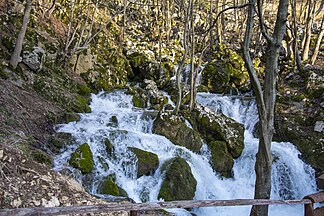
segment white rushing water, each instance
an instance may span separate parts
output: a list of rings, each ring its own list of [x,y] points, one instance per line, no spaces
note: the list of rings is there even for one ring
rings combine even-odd
[[[184,147],[176,146],[163,136],[152,134],[152,126],[154,119],[153,111],[132,107],[132,97],[121,91],[116,91],[109,93],[101,93],[92,96],[91,113],[81,114],[80,122],[73,122],[59,126],[58,131],[72,134],[77,144],[67,146],[62,153],[55,158],[54,169],[58,171],[69,168],[79,180],[87,181],[78,171],[68,166],[68,160],[77,147],[83,143],[88,143],[93,153],[95,166],[92,172],[93,176],[89,190],[93,194],[97,194],[97,185],[100,180],[110,174],[115,174],[117,184],[124,189],[135,202],[156,201],[163,179],[163,174],[160,170],[162,164],[171,158],[178,156],[186,159],[191,168],[193,174],[197,181],[197,187],[194,200],[219,199],[236,199],[253,198],[255,175],[254,171],[255,155],[257,151],[258,141],[252,134],[253,128],[257,120],[257,111],[253,100],[247,101],[220,96],[213,94],[198,94],[197,101],[203,105],[219,111],[245,125],[245,148],[241,156],[235,162],[233,170],[234,178],[222,179],[210,166],[208,160],[210,152],[204,143],[200,154],[194,153]],[[302,162],[299,158],[300,154],[292,144],[283,142],[272,142],[272,153],[275,159],[273,164],[272,199],[300,199],[304,196],[316,191],[314,172],[311,167]],[[127,147],[134,147],[157,154],[159,158],[159,167],[153,176],[143,176],[137,179],[135,155],[129,151]],[[229,215],[249,215],[250,207],[220,207],[216,208],[205,208],[193,209],[194,213],[200,216]],[[270,206],[270,215],[303,215],[303,206]],[[103,141],[106,137],[114,144],[115,156],[107,155]],[[174,210],[179,215],[190,215],[184,210]],[[111,117],[116,116],[118,120],[118,125],[113,124]]]

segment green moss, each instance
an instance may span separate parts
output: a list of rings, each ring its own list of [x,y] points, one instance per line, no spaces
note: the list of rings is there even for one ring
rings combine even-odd
[[[112,176],[108,176],[102,181],[99,187],[99,193],[102,194],[108,194],[114,196],[118,196],[120,195],[118,186],[117,185],[115,182],[114,178]]]
[[[8,79],[9,77],[9,75],[2,69],[4,68],[0,68],[0,78],[4,79]]]
[[[71,166],[78,169],[83,173],[88,173],[92,171],[94,165],[93,156],[89,146],[87,143],[85,143],[80,146],[77,149],[71,156],[69,162]]]
[[[66,123],[78,121],[80,120],[80,115],[76,113],[66,113],[65,115],[65,119]]]
[[[75,98],[74,107],[73,105],[73,110],[78,113],[87,113],[91,112],[91,108],[89,107],[90,99],[91,98],[87,98],[82,96],[77,95]]]
[[[146,106],[146,101],[144,99],[137,95],[133,95],[132,101],[134,106],[137,107],[141,108],[145,108]]]
[[[190,200],[194,197],[196,189],[197,182],[192,173],[190,167],[184,159],[178,157],[169,162],[168,162],[167,168],[168,170],[166,171],[165,178],[162,184],[160,191],[158,195],[158,199],[162,198],[166,201],[183,200]]]
[[[157,168],[158,168],[159,162],[158,157],[156,154],[149,152],[136,148],[130,148],[130,149],[136,156],[138,160],[137,163],[137,176],[138,178],[144,175],[153,175]]]
[[[77,86],[78,92],[80,95],[85,96],[89,96],[91,91],[91,89],[85,84],[78,84]]]
[[[199,85],[197,88],[197,92],[208,92],[209,91],[207,86],[203,85]]]
[[[227,148],[226,142],[222,141],[213,141],[208,143],[209,149],[210,147],[212,157],[211,158],[211,162],[213,169],[221,174],[222,176],[227,177],[231,177],[232,175],[232,168],[234,164],[234,161],[230,154],[228,153]]]

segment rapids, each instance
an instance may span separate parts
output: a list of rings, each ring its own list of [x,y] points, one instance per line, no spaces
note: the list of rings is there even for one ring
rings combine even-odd
[[[76,140],[74,144],[66,146],[60,154],[54,159],[54,170],[59,171],[68,170],[77,179],[87,185],[89,192],[93,194],[98,194],[97,187],[101,179],[110,174],[115,174],[117,184],[125,190],[130,198],[137,202],[156,202],[164,175],[160,168],[164,162],[176,156],[186,159],[191,168],[193,174],[197,181],[197,186],[195,196],[195,200],[218,199],[236,199],[253,198],[255,175],[254,171],[255,155],[257,151],[258,139],[252,136],[254,126],[258,120],[256,107],[254,100],[243,100],[239,98],[229,97],[206,93],[199,93],[197,97],[198,103],[223,113],[241,123],[245,126],[244,140],[245,148],[241,156],[235,162],[233,169],[234,177],[227,179],[222,178],[219,174],[215,173],[209,164],[210,151],[205,143],[198,155],[183,147],[177,146],[166,138],[152,133],[152,125],[157,111],[137,108],[132,105],[132,96],[126,94],[121,90],[108,93],[102,92],[96,95],[92,95],[91,113],[80,114],[82,120],[56,126],[58,132],[71,133]],[[299,159],[300,153],[291,143],[283,142],[272,142],[272,153],[274,157],[272,179],[272,199],[299,199],[308,194],[316,192],[314,172],[312,168]],[[86,177],[81,175],[79,171],[69,166],[68,162],[71,155],[81,143],[88,143],[93,153],[95,166],[92,172]],[[128,147],[134,147],[157,154],[159,158],[159,167],[153,176],[143,176],[137,179],[136,158],[134,154],[128,150]],[[202,216],[227,215],[248,215],[251,207],[226,207],[193,209],[194,214]],[[270,206],[270,215],[303,215],[303,206]],[[105,151],[104,138],[108,138],[114,145],[115,155],[110,157]],[[190,215],[187,211],[176,209],[171,211],[179,215]],[[110,118],[116,116],[119,124],[114,124]]]

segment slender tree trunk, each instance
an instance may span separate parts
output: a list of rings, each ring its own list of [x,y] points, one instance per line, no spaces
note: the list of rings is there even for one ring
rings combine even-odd
[[[303,50],[302,57],[303,61],[307,61],[309,57],[309,50],[311,38],[311,29],[314,18],[316,2],[313,0],[309,0],[308,17],[307,15],[306,30],[304,35],[303,44]]]
[[[30,18],[30,14],[32,7],[32,0],[27,0],[26,3],[23,19],[22,26],[19,32],[17,39],[16,38],[15,48],[10,60],[10,63],[14,69],[16,68],[19,62],[23,44],[24,39],[27,28],[28,23]]]
[[[313,55],[312,56],[311,60],[311,64],[314,64],[316,60],[320,47],[321,43],[324,33],[324,15],[322,18],[321,24],[321,28],[316,44]]]
[[[178,91],[178,95],[175,110],[175,114],[177,115],[180,109],[182,98],[181,78],[181,73],[183,70],[185,61],[187,57],[188,53],[188,45],[189,23],[189,7],[186,7],[185,3],[184,2],[184,6],[185,12],[184,10],[185,17],[184,30],[184,34],[183,38],[184,42],[183,41],[184,47],[184,54],[182,59],[180,63],[179,64],[176,75],[176,80]]]
[[[190,111],[194,108],[195,100],[195,90],[196,86],[195,83],[195,61],[194,57],[195,47],[195,37],[194,14],[194,0],[190,0],[191,6],[190,23],[191,29],[191,47],[190,62],[191,66],[190,73],[190,103],[189,107]]]
[[[292,12],[293,26],[292,25],[293,31],[292,30],[293,36],[293,45],[294,63],[294,68],[296,64],[297,66],[298,71],[302,71],[301,60],[300,54],[298,48],[298,36],[297,21],[296,4],[296,0],[292,0],[291,3],[292,8]]]
[[[286,22],[288,14],[288,0],[280,0],[277,14],[277,18],[273,35],[271,36],[266,33],[264,23],[260,0],[258,0],[258,11],[260,28],[263,36],[266,38],[267,42],[266,66],[265,71],[264,90],[263,92],[259,79],[253,66],[249,51],[249,45],[252,37],[253,19],[255,13],[254,9],[255,1],[251,0],[248,9],[248,20],[244,39],[242,46],[243,58],[245,62],[251,81],[256,97],[260,125],[259,136],[260,137],[258,150],[255,167],[256,175],[255,191],[254,198],[257,199],[269,199],[271,192],[271,168],[272,162],[271,151],[271,144],[274,128],[274,111],[276,96],[276,79],[278,72],[278,56],[279,50],[286,28]],[[268,215],[268,206],[253,206],[250,213],[251,216],[264,216]]]

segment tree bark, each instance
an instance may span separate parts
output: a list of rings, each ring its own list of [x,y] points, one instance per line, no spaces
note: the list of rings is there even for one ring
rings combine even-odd
[[[324,15],[322,18],[321,24],[321,28],[316,44],[313,55],[312,56],[311,63],[313,66],[315,62],[319,51],[321,42],[324,34]]]
[[[313,0],[309,0],[309,6],[307,15],[306,30],[303,38],[302,49],[303,47],[302,59],[303,61],[307,61],[309,57],[309,50],[311,38],[311,30],[312,24],[314,19],[316,2]]]
[[[264,91],[263,91],[252,62],[249,52],[249,46],[252,36],[252,34],[255,0],[250,0],[250,4],[248,10],[248,18],[244,40],[242,46],[243,58],[245,62],[251,81],[256,97],[260,125],[259,136],[259,146],[255,164],[256,178],[254,199],[269,199],[271,192],[271,168],[272,162],[271,151],[271,144],[274,128],[274,111],[276,96],[276,79],[278,72],[278,56],[279,50],[286,28],[286,22],[288,14],[288,0],[280,0],[277,14],[277,18],[274,31],[272,36],[268,35],[265,30],[260,0],[258,0],[258,6],[259,24],[262,34],[267,39],[267,47],[265,75],[264,86]],[[268,206],[256,206],[254,205],[251,210],[250,215],[255,216],[264,216],[268,215]]]
[[[23,19],[22,26],[19,32],[18,36],[16,40],[15,48],[10,60],[10,63],[14,69],[16,68],[20,60],[20,56],[22,49],[24,39],[27,28],[28,23],[30,18],[30,14],[32,7],[32,0],[27,0],[26,3]]]
[[[190,14],[190,24],[191,30],[190,28],[191,34],[191,46],[190,63],[191,67],[190,72],[190,101],[189,108],[190,112],[194,107],[195,103],[195,87],[196,89],[195,80],[195,60],[194,56],[195,48],[195,36],[194,19],[194,15],[193,17],[194,9],[194,0],[190,0],[191,5]]]
[[[183,70],[185,61],[187,57],[188,53],[188,43],[189,19],[189,7],[186,7],[185,3],[184,2],[184,7],[185,11],[184,12],[185,16],[184,31],[183,41],[184,47],[184,54],[182,59],[180,63],[179,64],[176,74],[176,80],[178,91],[178,95],[175,110],[175,114],[177,115],[180,109],[182,98],[181,78],[181,73]]]

